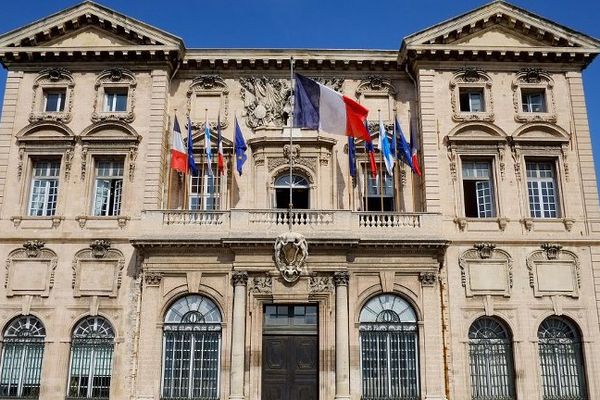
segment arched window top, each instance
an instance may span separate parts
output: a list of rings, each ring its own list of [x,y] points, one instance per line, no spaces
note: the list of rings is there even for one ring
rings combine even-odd
[[[291,179],[293,189],[304,189],[309,188],[309,183],[307,179],[300,175],[293,174]],[[278,177],[275,181],[274,186],[277,188],[290,188],[290,178],[289,174],[285,174]]]
[[[414,324],[417,320],[416,313],[409,303],[399,296],[392,294],[381,294],[369,300],[363,307],[361,311],[359,321],[362,323],[410,323]]]
[[[181,298],[171,305],[165,316],[165,324],[180,325],[195,325],[197,326],[209,324],[220,324],[222,321],[221,313],[215,303],[207,297],[199,295],[189,295]]]
[[[570,322],[563,318],[556,316],[552,316],[545,319],[540,325],[538,332],[538,337],[540,340],[551,341],[558,341],[565,340],[573,342],[574,341],[579,341],[580,337],[577,328]]]
[[[45,327],[39,319],[33,316],[21,316],[12,320],[9,325],[5,329],[4,334],[4,338],[17,338],[21,339],[26,338],[44,338],[46,335]]]
[[[476,340],[480,339],[483,340],[510,340],[510,333],[503,323],[494,318],[486,317],[482,317],[473,322],[469,330],[469,339]]]
[[[80,339],[114,339],[115,336],[114,331],[110,323],[104,317],[87,317],[78,323],[73,332],[73,338]]]

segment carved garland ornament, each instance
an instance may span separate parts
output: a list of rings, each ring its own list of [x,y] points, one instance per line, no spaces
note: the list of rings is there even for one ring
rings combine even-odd
[[[333,288],[333,284],[332,277],[328,276],[316,276],[310,277],[309,284],[309,290],[311,294],[323,293],[327,293],[332,292]]]
[[[285,232],[277,237],[274,247],[275,264],[280,272],[282,277],[286,282],[291,283],[297,281],[301,273],[308,255],[308,245],[303,235],[293,232]]]
[[[29,122],[33,123],[41,121],[52,121],[56,122],[69,123],[72,118],[73,94],[75,84],[71,72],[63,68],[49,68],[41,71],[35,81],[33,87],[33,94],[32,109],[29,118]],[[63,111],[56,111],[50,112],[45,110],[44,97],[44,91],[53,91],[64,91],[65,97],[61,100],[65,102],[63,106]]]
[[[119,121],[129,123],[133,122],[135,118],[134,110],[135,106],[135,93],[137,84],[134,73],[122,68],[114,68],[101,72],[96,81],[94,88],[96,92],[96,98],[91,118],[93,122],[104,121]],[[110,112],[104,111],[104,97],[106,88],[115,89],[127,89],[127,107],[125,112]]]
[[[229,108],[229,88],[223,79],[217,75],[200,75],[193,80],[186,94],[187,98],[187,111],[188,115],[197,115],[192,110],[194,99],[200,97],[219,97],[221,100],[222,109],[219,110],[220,114],[220,124],[223,129],[227,128],[228,124]],[[192,122],[193,129],[205,129],[205,120]],[[217,130],[217,121],[209,121],[209,128]],[[204,110],[195,110],[199,112]]]
[[[459,70],[455,73],[449,85],[451,93],[451,105],[453,113],[452,117],[454,121],[458,122],[471,121],[482,121],[493,122],[495,117],[493,97],[491,93],[492,84],[492,80],[490,76],[482,70],[475,68],[468,67]],[[469,88],[482,90],[483,94],[483,99],[485,108],[483,112],[465,112],[460,109],[460,88],[470,89]]]

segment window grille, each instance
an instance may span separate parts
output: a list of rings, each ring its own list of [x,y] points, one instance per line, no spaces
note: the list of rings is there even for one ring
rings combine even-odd
[[[491,162],[487,161],[463,161],[462,165],[463,173],[463,189],[465,208],[465,216],[470,217],[487,218],[495,216],[495,206],[493,189],[492,170]]]
[[[0,368],[0,398],[26,398],[35,399],[39,398],[41,371],[44,347],[44,341],[46,333],[43,324],[36,318],[32,316],[22,316],[13,320],[4,331],[2,347],[2,356]]]
[[[375,297],[365,304],[360,315],[360,346],[362,393],[362,400],[394,399],[399,400],[420,400],[417,322],[416,315],[412,307],[404,300],[398,296],[390,294],[384,294]]]
[[[96,163],[95,172],[96,177],[95,182],[95,190],[93,212],[94,216],[116,216],[120,215],[123,183],[123,161],[100,160]]]
[[[166,315],[163,331],[163,361],[162,384],[162,399],[179,399],[210,400],[219,398],[220,343],[221,339],[221,314],[214,302],[204,296],[196,295],[189,295],[178,300],[171,306]]]
[[[505,327],[495,319],[487,317],[482,317],[473,322],[469,330],[469,351],[472,400],[515,400],[514,373],[513,353],[511,336]]]
[[[584,400],[588,399],[584,371],[584,367],[580,336],[576,327],[563,318],[552,316],[543,321],[538,330],[539,350],[542,383],[544,396],[543,400]]]
[[[221,209],[221,186],[225,179],[225,175],[219,175],[217,168],[217,161],[211,163],[212,175],[211,175],[206,161],[197,162],[198,174],[192,175],[190,183],[189,208],[192,210],[204,210],[208,211]],[[216,153],[214,157],[216,161]]]
[[[369,163],[361,163],[361,177],[363,189],[363,210],[368,211],[394,211],[394,177],[388,173],[384,163],[377,161],[377,172],[376,177],[372,175]]]
[[[48,161],[38,161],[34,162],[32,174],[31,190],[29,212],[29,216],[53,216],[56,210],[59,182],[60,160],[50,160]]]
[[[113,329],[108,321],[101,317],[88,317],[79,323],[74,330],[72,337],[69,382],[67,399],[81,399],[85,398],[102,399],[108,399],[109,395],[112,371],[112,363],[115,335]]]
[[[552,162],[526,162],[528,193],[531,218],[558,218],[558,198],[556,188],[556,181],[554,167]]]

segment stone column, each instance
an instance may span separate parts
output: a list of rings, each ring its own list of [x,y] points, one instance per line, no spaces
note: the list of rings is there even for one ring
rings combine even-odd
[[[230,394],[229,399],[236,400],[244,399],[244,358],[245,346],[246,288],[249,275],[245,272],[235,271],[232,276],[232,281],[234,288],[233,311],[233,318],[231,330],[232,334],[231,347],[230,389]]]
[[[333,279],[336,289],[335,343],[335,360],[336,364],[335,383],[335,399],[350,399],[349,364],[349,342],[348,331],[349,327],[348,306],[348,289],[349,273],[345,271],[334,273]]]

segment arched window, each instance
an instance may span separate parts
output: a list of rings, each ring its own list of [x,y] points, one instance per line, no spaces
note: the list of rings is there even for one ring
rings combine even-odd
[[[572,323],[561,317],[552,316],[545,319],[541,324],[538,330],[539,350],[540,361],[544,399],[561,400],[570,400],[587,399],[587,392],[584,374],[583,359],[580,336],[578,330]]]
[[[72,335],[70,366],[68,394],[68,398],[83,398],[108,399],[110,388],[115,333],[111,325],[104,317],[85,317],[75,328]]]
[[[222,319],[221,314],[214,302],[208,298],[200,295],[188,295],[177,300],[169,309],[165,316],[163,332],[163,358],[162,399],[219,399],[219,381],[221,326]]]
[[[396,400],[419,398],[419,365],[418,354],[417,321],[414,309],[401,297],[391,294],[383,294],[373,298],[366,303],[360,313],[360,346],[362,385],[362,399],[384,399],[392,398]]]
[[[308,180],[302,176],[295,174],[292,176],[291,183],[293,199],[293,205],[294,209],[309,209],[309,188],[310,186]],[[275,208],[289,208],[289,201],[290,179],[289,172],[280,176],[276,179],[274,184],[275,192]]]
[[[46,334],[45,329],[40,320],[33,316],[20,316],[11,321],[4,331],[2,347],[2,356],[0,370],[0,397],[39,398],[41,369],[44,347],[44,341]]]
[[[469,330],[469,347],[472,400],[506,400],[515,398],[514,381],[514,368],[511,336],[507,328],[494,318],[486,317],[481,317],[472,324]]]

